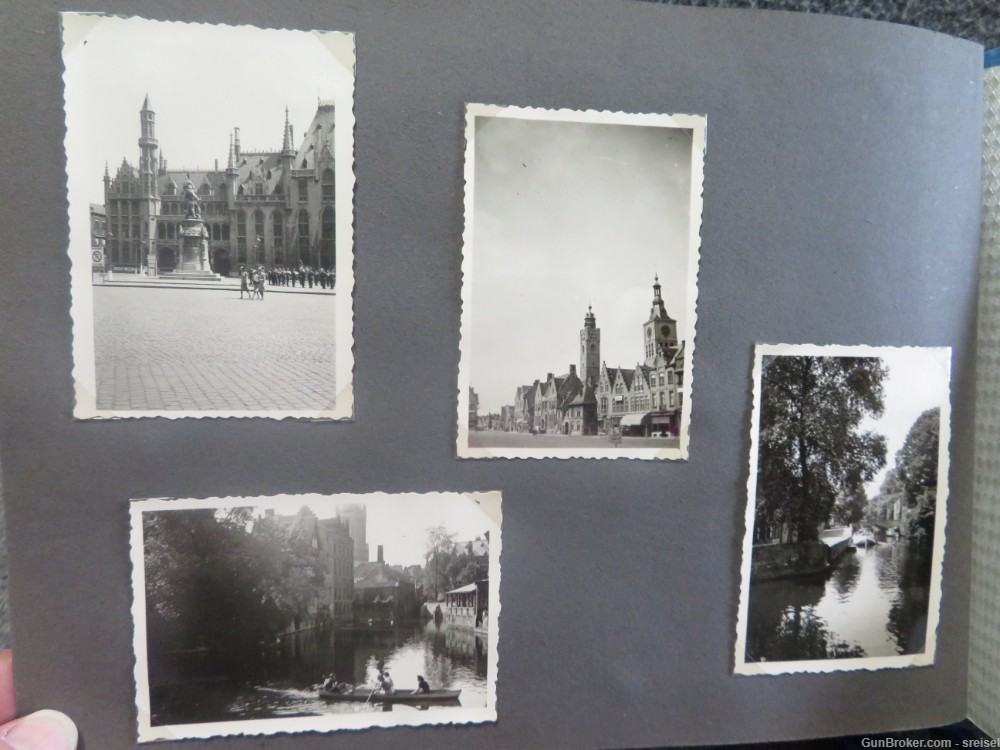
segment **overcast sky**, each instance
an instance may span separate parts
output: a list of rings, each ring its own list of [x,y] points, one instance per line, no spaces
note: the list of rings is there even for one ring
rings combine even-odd
[[[337,506],[354,503],[367,505],[366,536],[371,560],[377,559],[377,545],[383,545],[385,563],[398,565],[423,564],[428,529],[442,524],[460,542],[482,537],[488,530],[495,539],[498,530],[484,510],[471,497],[449,494],[401,494],[397,495],[340,495],[335,499],[318,495],[283,496],[273,499],[279,504],[275,512],[279,515],[294,515],[305,504],[320,518],[330,518],[337,515]]]
[[[243,150],[280,150],[287,105],[297,147],[316,110],[317,98],[340,100],[352,90],[352,71],[331,54],[330,45],[345,41],[341,35],[326,35],[326,44],[310,32],[152,21],[135,18],[104,17],[94,26],[87,16],[69,16],[64,22],[68,127],[86,130],[87,151],[70,155],[71,176],[78,169],[84,177],[88,202],[103,203],[103,173],[106,160],[113,176],[123,158],[138,165],[139,112],[146,94],[156,115],[156,136],[169,169],[213,167],[216,159],[224,170],[232,127],[239,126]]]
[[[649,317],[654,273],[659,275],[667,311],[686,330],[691,131],[665,127],[522,119],[511,117],[478,117],[475,138],[475,178],[473,199],[472,276],[465,298],[471,333],[467,359],[472,386],[480,397],[480,414],[513,403],[516,386],[568,371],[569,364],[579,364],[579,331],[590,303],[601,331],[601,358],[610,366],[634,367],[643,357],[642,323]]]

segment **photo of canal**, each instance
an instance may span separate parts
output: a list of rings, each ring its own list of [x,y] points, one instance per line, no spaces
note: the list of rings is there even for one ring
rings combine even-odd
[[[736,674],[772,674],[933,665],[939,609],[948,475],[950,349],[791,345],[757,345],[754,371],[755,399],[751,430],[752,444],[735,657]]]
[[[136,700],[139,742],[165,740],[495,721],[501,541],[501,500],[499,492],[469,493],[389,493],[132,500],[130,513]]]

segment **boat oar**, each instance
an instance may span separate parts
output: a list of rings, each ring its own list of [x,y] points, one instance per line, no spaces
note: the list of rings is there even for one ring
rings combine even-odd
[[[376,693],[379,689],[378,685],[372,691],[368,697],[365,702],[366,706],[370,701],[371,699]]]

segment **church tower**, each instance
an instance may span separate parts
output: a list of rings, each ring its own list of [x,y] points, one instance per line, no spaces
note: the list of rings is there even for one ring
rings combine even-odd
[[[661,286],[656,275],[654,279],[653,290],[654,294],[649,318],[643,325],[644,339],[645,365],[653,366],[658,355],[668,359],[678,349],[677,322],[668,315],[661,296]]]
[[[144,266],[150,258],[155,268],[155,260],[154,239],[156,235],[155,221],[159,211],[159,197],[157,193],[156,179],[158,172],[158,143],[155,136],[155,114],[150,107],[149,98],[147,93],[140,114],[140,137],[138,142],[140,151],[139,174],[140,211],[141,237],[137,239],[141,242],[140,257]]]
[[[588,305],[588,311],[585,316],[584,325],[580,332],[580,365],[579,376],[584,385],[596,387],[600,372],[600,330],[596,326],[596,318],[592,311],[592,307]]]

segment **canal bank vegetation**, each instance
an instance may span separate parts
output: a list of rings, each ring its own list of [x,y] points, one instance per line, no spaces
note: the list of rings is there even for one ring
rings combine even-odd
[[[460,544],[457,540],[457,534],[451,533],[443,524],[427,529],[425,548],[422,588],[425,601],[441,602],[445,593],[488,577],[489,557],[489,531],[480,537]]]
[[[877,494],[869,499],[866,487],[887,465],[887,438],[870,428],[884,414],[887,367],[878,357],[777,356],[764,358],[760,419],[752,565],[752,579],[759,580],[820,572],[829,568],[850,546],[850,533],[864,526],[877,538],[929,540],[933,537],[937,491],[940,408],[927,409],[914,421]]]
[[[896,454],[894,466],[885,477],[876,496],[872,498],[866,510],[864,521],[866,525],[882,529],[893,536],[912,538],[929,543],[933,536],[936,515],[941,413],[938,407],[923,412],[910,428],[901,450]]]
[[[203,509],[144,513],[143,520],[147,645],[151,686],[187,679],[220,676],[238,678],[248,673],[257,661],[263,644],[305,615],[323,583],[323,571],[316,566],[308,545],[276,524],[255,517],[252,508],[240,507],[223,510]]]
[[[755,543],[789,543],[818,541],[821,529],[828,527],[833,518],[854,515],[858,492],[886,465],[886,437],[861,427],[867,419],[878,419],[884,411],[884,381],[889,371],[877,357],[768,356],[764,358],[760,414],[754,538]]]

